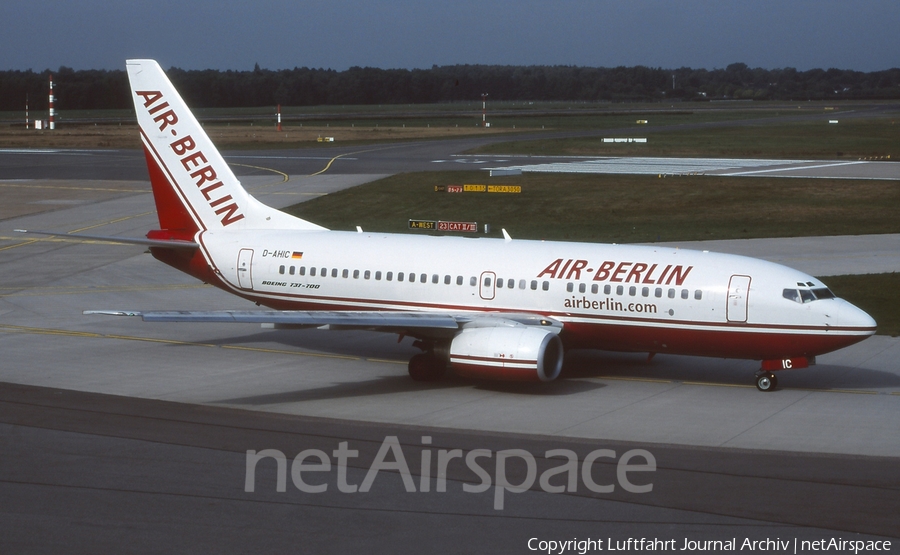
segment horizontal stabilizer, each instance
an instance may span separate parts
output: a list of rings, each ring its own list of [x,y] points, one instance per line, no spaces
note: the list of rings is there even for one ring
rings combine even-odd
[[[74,239],[88,240],[124,244],[132,244],[153,247],[157,247],[187,249],[195,249],[199,247],[198,243],[191,241],[159,239],[138,238],[76,234],[70,234],[30,230],[15,229],[14,232],[36,234]]]

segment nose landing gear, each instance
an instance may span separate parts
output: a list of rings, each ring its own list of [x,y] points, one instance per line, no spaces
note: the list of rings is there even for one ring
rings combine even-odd
[[[761,371],[756,374],[756,386],[759,391],[768,392],[774,390],[777,386],[777,378],[773,372]]]

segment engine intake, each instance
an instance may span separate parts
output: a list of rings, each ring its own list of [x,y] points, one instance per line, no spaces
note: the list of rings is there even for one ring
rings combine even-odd
[[[560,374],[563,362],[563,345],[557,334],[550,330],[528,326],[507,327],[484,327],[465,329],[452,339],[450,347],[450,363],[456,374],[469,377],[521,381],[552,381]]]

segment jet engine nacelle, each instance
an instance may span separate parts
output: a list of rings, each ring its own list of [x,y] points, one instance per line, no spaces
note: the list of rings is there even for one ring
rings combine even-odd
[[[464,330],[453,338],[450,347],[450,363],[457,374],[468,377],[525,381],[552,381],[561,373],[563,361],[563,347],[560,338],[551,330],[527,326],[514,327],[481,327]]]

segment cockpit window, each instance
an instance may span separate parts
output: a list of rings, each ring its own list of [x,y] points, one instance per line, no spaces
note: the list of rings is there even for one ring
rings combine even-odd
[[[784,298],[798,303],[802,303],[798,290],[794,289],[783,289],[783,296]]]
[[[815,295],[816,299],[832,299],[836,297],[829,289],[825,288],[818,288],[811,291]]]
[[[783,297],[794,302],[805,304],[816,300],[829,299],[834,299],[835,295],[827,288],[805,289],[795,289],[787,288],[783,290]]]

